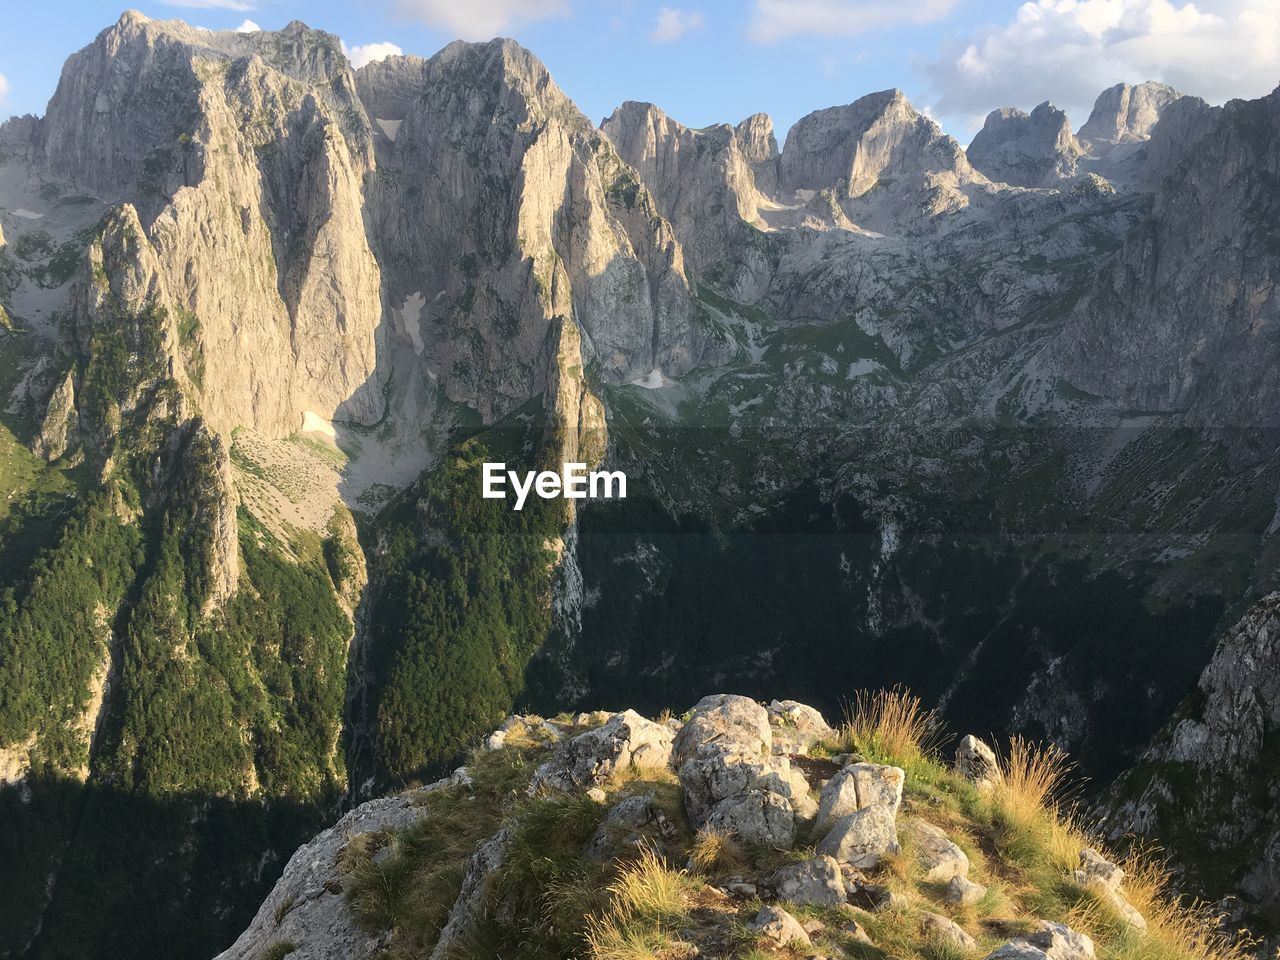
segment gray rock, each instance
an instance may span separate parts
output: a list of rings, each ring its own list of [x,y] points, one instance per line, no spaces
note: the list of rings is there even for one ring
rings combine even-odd
[[[905,776],[902,768],[866,763],[856,763],[837,772],[822,789],[814,829],[815,834],[825,833],[839,818],[874,804],[885,804],[895,815],[900,805]]]
[[[1093,890],[1114,909],[1127,924],[1139,932],[1146,932],[1148,925],[1146,919],[1128,900],[1121,889],[1124,872],[1119,866],[1107,859],[1091,848],[1085,846],[1080,853],[1081,867],[1072,873],[1076,882]]]
[[[470,860],[463,881],[462,887],[436,944],[430,955],[430,960],[446,960],[467,935],[485,908],[492,877],[505,861],[508,831],[504,829],[479,845]]]
[[[1000,782],[1002,778],[999,762],[993,750],[983,741],[972,735],[966,735],[957,747],[955,761],[957,772],[966,779],[983,789],[987,789]]]
[[[809,860],[783,867],[776,871],[770,881],[780,898],[796,903],[826,906],[834,906],[846,902],[846,889],[839,865],[832,857],[820,855]]]
[[[423,791],[414,791],[396,796],[370,801],[359,806],[296,851],[248,927],[216,960],[256,960],[277,941],[294,942],[299,960],[356,960],[375,957],[385,946],[381,938],[369,935],[355,921],[345,905],[339,861],[343,850],[351,839],[363,834],[405,830],[426,815],[427,809],[418,802]],[[442,783],[423,789],[428,792],[446,786]]]
[[[978,902],[988,892],[986,887],[970,880],[966,876],[955,875],[950,880],[943,896],[944,902],[960,905],[970,905]]]
[[[565,790],[586,789],[603,784],[616,773],[631,768],[664,768],[670,762],[673,733],[667,726],[646,720],[634,711],[628,710],[613,716],[607,723],[560,744],[555,750],[551,759],[537,768],[530,784],[531,791],[541,788]]]
[[[709,747],[728,752],[765,756],[772,752],[772,731],[767,710],[759,704],[743,696],[728,694],[706,696],[695,705],[688,720],[676,736],[673,748],[674,763],[678,766]]]
[[[1074,136],[1066,114],[1046,101],[1036,107],[1030,114],[1011,108],[992,111],[966,151],[967,157],[976,168],[992,180],[1025,187],[1055,186],[1076,174],[1078,158],[1085,152]]]
[[[892,811],[886,805],[874,805],[857,811],[837,820],[829,832],[817,845],[816,852],[833,857],[836,861],[863,869],[875,867],[885,855],[895,853],[899,850],[895,821]]]
[[[815,708],[792,700],[774,700],[767,706],[773,731],[773,753],[805,755],[815,743],[834,738],[835,732]]]
[[[749,930],[760,934],[779,947],[783,947],[794,944],[804,946],[811,946],[812,942],[808,934],[796,918],[786,911],[773,905],[765,905],[747,926]]]
[[[928,937],[966,951],[976,949],[977,941],[958,924],[949,918],[932,912],[924,911],[921,915],[921,931]]]
[[[1114,889],[1119,888],[1124,878],[1124,871],[1116,864],[1108,860],[1092,848],[1086,847],[1080,850],[1080,867],[1074,874],[1076,881],[1084,885],[1096,883]]]
[[[704,824],[706,828],[721,831],[747,844],[757,844],[773,849],[783,850],[792,848],[795,838],[795,819],[790,803],[786,798],[768,791],[753,789],[720,801],[709,813]]]
[[[967,877],[969,866],[967,855],[938,828],[922,820],[909,820],[900,827],[900,835],[908,841],[910,852],[922,869],[924,881],[936,883],[948,882],[955,877]]]
[[[1064,924],[1040,921],[1038,930],[1028,936],[1010,941],[988,955],[987,960],[1094,960],[1095,948],[1091,939],[1086,935],[1072,930]]]

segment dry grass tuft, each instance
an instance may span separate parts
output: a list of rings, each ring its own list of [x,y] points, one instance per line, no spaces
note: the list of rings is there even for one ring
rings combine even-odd
[[[585,939],[593,960],[673,960],[689,955],[689,949],[667,928],[668,924],[684,914],[691,885],[688,877],[682,872],[670,869],[652,849],[646,849],[638,860],[627,866],[609,888],[610,904],[604,916],[586,916]]]
[[[941,738],[939,721],[935,712],[924,708],[921,700],[902,686],[874,692],[859,691],[846,712],[846,720],[840,734],[845,748],[858,752],[869,760],[895,763],[909,771],[935,756]]]
[[[1053,816],[1060,814],[1064,789],[1074,765],[1063,751],[1053,745],[1045,746],[1036,744],[1016,735],[1011,741],[1007,758],[1002,763],[1003,780],[994,787],[993,798],[1009,815],[1019,820],[1043,816],[1046,812]]]
[[[725,833],[714,829],[704,829],[697,832],[691,847],[690,856],[694,868],[697,872],[709,876],[738,872],[746,869],[750,862],[747,851],[736,840]]]

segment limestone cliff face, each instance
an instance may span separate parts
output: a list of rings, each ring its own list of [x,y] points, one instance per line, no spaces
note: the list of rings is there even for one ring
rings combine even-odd
[[[696,130],[682,125],[651,104],[627,101],[605,120],[601,128],[654,196],[660,214],[671,223],[684,248],[690,269],[699,275],[731,259],[740,270],[746,232],[763,225],[759,208],[768,202],[765,192],[774,188],[777,152],[770,120],[759,113],[736,127],[722,124]],[[764,183],[758,186],[757,175]]]
[[[1028,114],[1014,108],[1004,108],[992,111],[966,151],[967,159],[990,180],[1026,187],[1053,186],[1076,175],[1077,161],[1084,151],[1073,135],[1067,114],[1045,101]]]
[[[1063,362],[1073,382],[1085,390],[1112,397],[1138,410],[1186,410],[1192,423],[1203,427],[1228,428],[1234,448],[1269,442],[1262,430],[1280,424],[1280,376],[1277,372],[1275,335],[1280,326],[1280,302],[1276,298],[1278,201],[1272,185],[1280,167],[1280,91],[1257,101],[1228,103],[1207,132],[1157,188],[1150,216],[1126,238],[1110,267],[1078,305],[1059,339]]]
[[[373,160],[370,128],[355,93],[354,80],[336,38],[296,23],[277,33],[233,34],[201,31],[178,22],[151,21],[131,11],[68,62],[47,115],[33,131],[33,152],[43,167],[83,189],[136,207],[143,236],[174,306],[190,317],[187,327],[202,373],[192,392],[213,428],[225,434],[241,424],[278,437],[297,430],[307,409],[325,418],[372,422],[381,414],[375,335],[381,319],[379,271],[365,238],[362,189]]]
[[[835,189],[852,221],[871,224],[909,223],[966,207],[974,190],[988,185],[985,177],[972,167],[959,144],[941,131],[935,122],[917,112],[899,90],[889,90],[864,96],[850,105],[816,111],[801,119],[789,132],[779,162],[779,193]]]
[[[545,389],[562,316],[571,315],[581,330],[584,363],[597,364],[606,380],[627,381],[657,368],[679,375],[707,357],[708,345],[693,324],[682,249],[642,182],[553,82],[542,63],[510,40],[483,44],[454,43],[430,60],[397,58],[362,69],[359,87],[377,121],[379,177],[371,189],[370,213],[392,303],[420,294],[427,302],[419,321],[426,367],[451,399],[470,404],[487,417],[499,415]],[[410,99],[394,91],[407,89],[423,93]]]

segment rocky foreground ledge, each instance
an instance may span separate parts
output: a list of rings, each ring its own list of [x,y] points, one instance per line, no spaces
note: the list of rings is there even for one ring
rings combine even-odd
[[[742,696],[720,694],[703,698],[683,719],[648,720],[631,710],[561,718],[511,717],[450,778],[361,805],[296,852],[247,931],[218,960],[549,957],[636,958],[739,957],[890,957],[1086,960],[1096,957],[1230,957],[1237,951],[1210,933],[1206,918],[1163,899],[1149,869],[1133,879],[1042,802],[1055,777],[1050,755],[1026,753],[1004,765],[983,741],[965,736],[949,764],[919,743],[924,717],[910,698],[881,697],[914,724],[893,724],[894,711],[873,710],[837,731],[814,708],[789,700],[763,705]]]

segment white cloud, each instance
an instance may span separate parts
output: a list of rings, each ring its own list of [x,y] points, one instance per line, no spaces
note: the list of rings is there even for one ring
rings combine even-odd
[[[704,27],[704,18],[700,12],[683,10],[664,6],[659,10],[654,30],[650,34],[650,39],[657,43],[667,43],[676,41],[690,31]]]
[[[469,40],[488,39],[508,31],[521,23],[570,15],[569,0],[399,0],[398,7],[403,14],[431,26],[440,28],[462,39]]]
[[[239,12],[246,12],[255,9],[254,4],[240,0],[161,0],[162,3],[168,6],[196,9],[221,9]]]
[[[7,101],[7,98],[10,87],[7,79],[4,74],[0,74],[0,106],[4,105]]]
[[[1009,105],[1028,107],[1049,98],[1068,111],[1076,127],[1085,121],[1098,92],[1118,82],[1163,81],[1188,94],[1219,102],[1234,97],[1257,97],[1272,90],[1280,78],[1280,23],[1274,0],[1037,0],[1023,4],[1011,23],[984,27],[925,67],[936,95],[933,105],[940,113],[957,115],[975,113]]]
[[[240,25],[235,28],[235,32],[240,33],[247,33],[260,32],[262,28],[257,23],[250,19],[245,19]]]
[[[793,35],[846,36],[881,30],[902,25],[931,23],[944,18],[953,10],[959,0],[755,0],[755,9],[750,22],[749,33],[754,40],[764,43],[776,41]]]
[[[403,51],[398,45],[388,42],[372,43],[348,47],[343,41],[342,49],[350,61],[353,68],[357,69],[371,62],[382,60],[392,56],[402,55]]]

